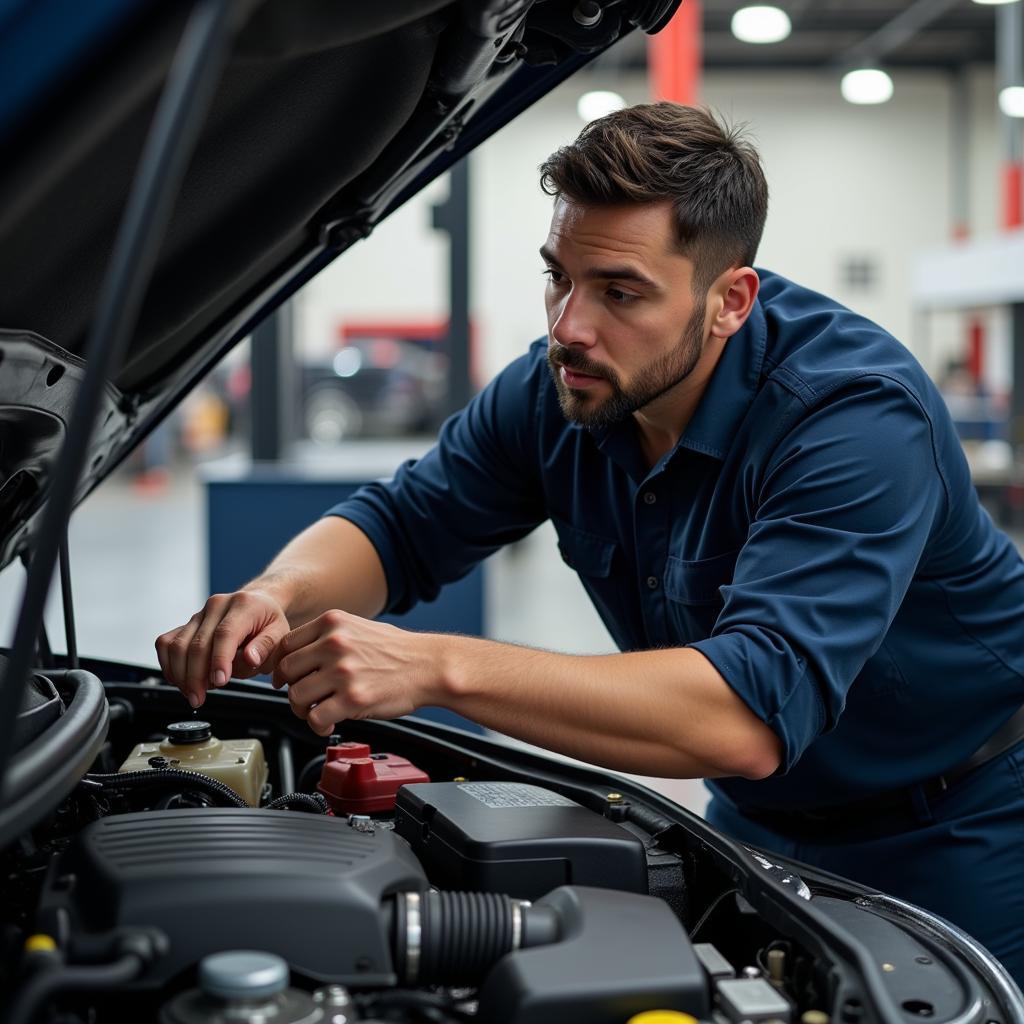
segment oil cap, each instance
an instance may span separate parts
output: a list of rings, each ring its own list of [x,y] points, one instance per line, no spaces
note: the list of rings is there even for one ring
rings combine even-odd
[[[268,998],[285,990],[289,981],[289,970],[287,962],[279,956],[267,952],[250,950],[239,950],[211,954],[202,959],[199,966],[199,986],[206,995],[225,1000]]]
[[[209,740],[212,734],[210,722],[195,719],[173,723],[167,726],[168,739],[171,743],[180,745],[198,743]]]

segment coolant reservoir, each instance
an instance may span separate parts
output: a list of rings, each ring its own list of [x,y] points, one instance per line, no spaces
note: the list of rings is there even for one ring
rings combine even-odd
[[[119,772],[148,771],[160,766],[199,772],[220,781],[232,789],[251,806],[259,806],[261,795],[267,780],[268,770],[261,742],[257,739],[221,740],[212,736],[210,723],[196,719],[175,723],[167,727],[168,737],[161,743],[143,743],[136,746],[120,768]],[[166,758],[166,766],[161,762],[152,763],[153,758]]]

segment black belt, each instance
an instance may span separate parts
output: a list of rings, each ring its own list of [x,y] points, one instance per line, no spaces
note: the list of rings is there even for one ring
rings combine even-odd
[[[930,801],[940,797],[976,770],[1007,751],[1024,738],[1024,705],[966,759],[944,773],[917,784],[848,803],[807,809],[774,809],[742,805],[737,808],[744,816],[781,831],[817,832],[826,828],[839,830],[856,829],[866,825],[877,828],[880,820],[890,820],[898,816],[905,818],[915,814],[921,798]]]

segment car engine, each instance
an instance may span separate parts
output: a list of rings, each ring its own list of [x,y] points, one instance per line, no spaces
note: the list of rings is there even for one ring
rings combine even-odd
[[[68,729],[84,728],[83,698],[102,686],[89,672],[51,673],[58,687],[37,686],[27,701],[20,759],[9,804],[20,811],[69,765],[70,791],[53,811],[4,849],[2,984],[9,1024],[159,1021],[163,1024],[277,1024],[360,1021],[614,1024],[709,1020],[722,1024],[827,1024],[839,1007],[841,1024],[890,1019],[871,1011],[865,982],[800,918],[802,905],[868,937],[888,965],[900,1020],[1001,1021],[996,1005],[938,943],[860,908],[843,888],[810,890],[796,873],[751,850],[752,882],[714,851],[714,832],[684,829],[633,793],[610,791],[599,775],[536,759],[533,771],[495,754],[493,741],[422,723],[352,723],[325,745],[289,716],[280,696],[257,684],[235,684],[209,700],[208,720],[167,721],[181,698],[158,679],[106,683],[101,708],[111,720],[97,755],[86,761]],[[45,772],[29,755],[48,744],[61,755]]]

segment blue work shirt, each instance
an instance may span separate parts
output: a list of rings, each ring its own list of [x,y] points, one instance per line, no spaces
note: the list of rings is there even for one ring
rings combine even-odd
[[[610,428],[586,429],[564,420],[546,361],[546,343],[538,341],[447,423],[431,453],[401,467],[391,482],[367,487],[329,513],[347,517],[369,535],[388,577],[388,611],[402,612],[550,517],[557,531],[562,557],[577,573],[620,650],[691,646],[706,656],[745,703],[782,741],[779,771],[766,780],[720,779],[711,785],[741,805],[799,809],[853,800],[936,776],[968,756],[1024,702],[1024,562],[980,506],[947,407],[922,367],[893,336],[833,300],[763,271],[760,292],[746,325],[728,341],[700,402],[678,443],[651,468],[645,463],[632,417]],[[683,697],[664,714],[688,715]],[[622,687],[644,685],[624,674]]]

